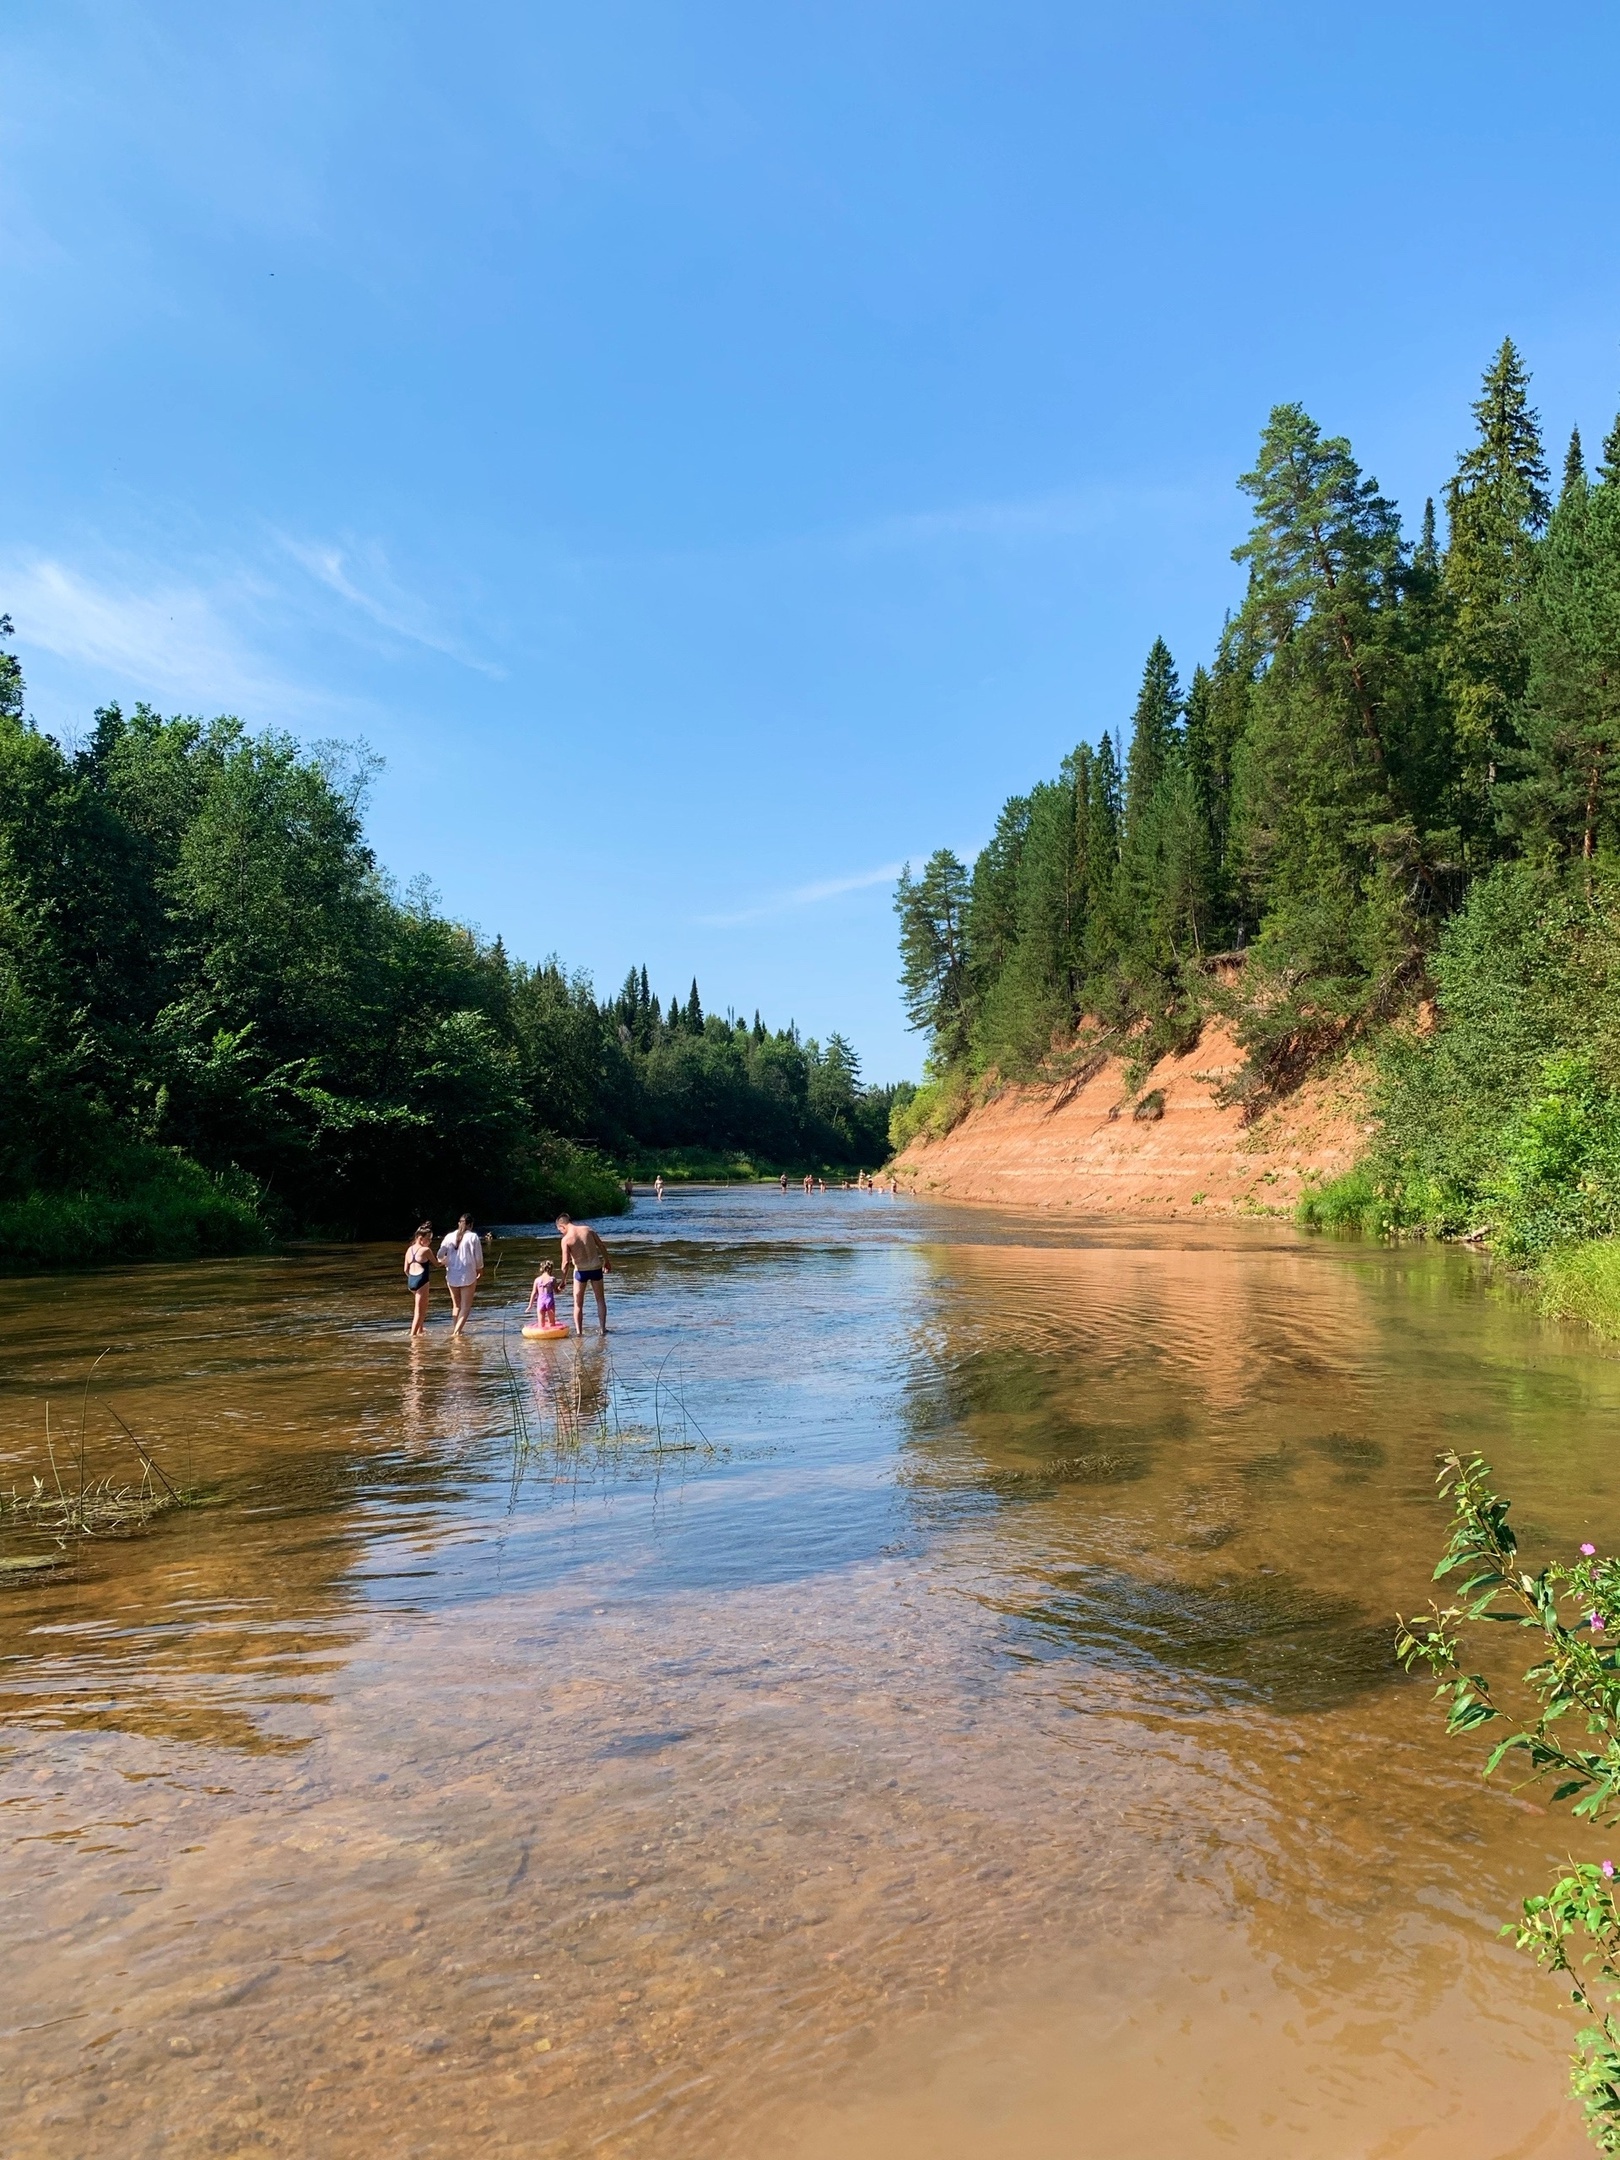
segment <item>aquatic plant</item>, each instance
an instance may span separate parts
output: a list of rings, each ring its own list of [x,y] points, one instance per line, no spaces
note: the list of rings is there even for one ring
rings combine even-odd
[[[0,1528],[45,1531],[65,1549],[68,1541],[133,1530],[170,1509],[186,1505],[190,1496],[177,1486],[111,1403],[91,1392],[95,1374],[108,1352],[104,1350],[89,1368],[82,1393],[77,1435],[62,1438],[68,1478],[64,1484],[48,1399],[45,1405],[45,1451],[51,1478],[50,1486],[38,1473],[31,1473],[31,1487],[0,1494]],[[141,1472],[138,1482],[119,1481],[115,1474],[89,1475],[87,1453],[90,1403],[93,1399],[105,1411],[136,1456]],[[58,1563],[54,1555],[21,1555],[0,1560],[0,1573],[22,1573]]]
[[[1439,1489],[1453,1504],[1452,1538],[1433,1575],[1436,1582],[1460,1575],[1454,1605],[1431,1603],[1427,1617],[1399,1623],[1396,1651],[1408,1671],[1424,1667],[1434,1675],[1451,1736],[1468,1735],[1505,1719],[1515,1728],[1495,1742],[1484,1767],[1487,1778],[1509,1763],[1524,1769],[1523,1785],[1553,1780],[1552,1800],[1594,1831],[1620,1825],[1620,1651],[1610,1645],[1620,1626],[1620,1559],[1602,1557],[1586,1542],[1572,1564],[1552,1563],[1533,1574],[1521,1568],[1507,1501],[1492,1489],[1490,1466],[1476,1453],[1465,1458],[1451,1451],[1440,1459]],[[1569,1986],[1573,2004],[1585,2019],[1573,2051],[1571,2084],[1599,2150],[1620,2154],[1620,1912],[1613,1861],[1570,1859],[1569,1868],[1544,1892],[1525,1898],[1520,1919],[1502,1930]],[[1462,1658],[1470,1629],[1505,1621],[1537,1636],[1536,1659],[1521,1676],[1535,1712],[1523,1718],[1499,1705],[1487,1675],[1466,1669]]]

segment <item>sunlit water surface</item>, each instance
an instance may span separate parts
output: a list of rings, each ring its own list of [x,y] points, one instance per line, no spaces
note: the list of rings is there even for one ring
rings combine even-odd
[[[1391,1612],[1421,1604],[1443,1531],[1432,1460],[1449,1443],[1488,1451],[1533,1551],[1620,1534],[1620,1365],[1488,1288],[1461,1255],[1312,1244],[1276,1228],[1051,1227],[864,1195],[678,1192],[615,1226],[609,1344],[526,1345],[515,1332],[537,1246],[508,1238],[468,1340],[407,1341],[397,1252],[376,1248],[6,1285],[0,1331],[0,1485],[42,1472],[45,1401],[71,1483],[82,1411],[91,1473],[126,1470],[113,1410],[207,1503],[88,1547],[54,1575],[0,1575],[6,2152],[14,2158],[151,2154],[828,2156],[1570,2156],[1586,2150],[1563,2092],[1566,2028],[1555,1988],[1495,1938],[1517,1899],[1569,1848],[1567,1825],[1479,1782],[1390,1657]]]

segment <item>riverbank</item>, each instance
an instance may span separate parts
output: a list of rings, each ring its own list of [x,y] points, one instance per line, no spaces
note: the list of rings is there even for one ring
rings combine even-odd
[[[1252,1122],[1220,1095],[1242,1064],[1242,1052],[1224,1028],[1208,1027],[1193,1050],[1161,1059],[1134,1093],[1128,1088],[1126,1059],[1112,1055],[1078,1082],[1006,1087],[974,1107],[943,1137],[920,1136],[909,1143],[890,1166],[902,1189],[930,1199],[1125,1216],[1293,1216],[1303,1193],[1349,1170],[1367,1146],[1367,1072],[1356,1059],[1339,1059]]]

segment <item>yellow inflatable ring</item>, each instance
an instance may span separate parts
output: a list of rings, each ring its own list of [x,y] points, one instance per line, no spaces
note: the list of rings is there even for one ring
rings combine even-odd
[[[525,1339],[553,1340],[571,1337],[572,1329],[564,1324],[551,1326],[524,1326],[521,1333]]]

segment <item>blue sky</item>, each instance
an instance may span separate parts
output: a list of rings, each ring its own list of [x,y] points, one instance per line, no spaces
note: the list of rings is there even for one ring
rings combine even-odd
[[[69,735],[110,697],[367,741],[386,759],[370,815],[379,856],[402,881],[426,871],[448,907],[531,958],[553,950],[610,986],[644,960],[656,986],[854,1038],[874,1079],[917,1071],[895,994],[891,881],[900,860],[982,841],[1001,801],[1128,713],[1146,646],[1162,632],[1188,674],[1236,597],[1242,471],[1272,402],[1301,398],[1416,516],[1463,444],[1479,372],[1505,332],[1526,351],[1557,463],[1573,420],[1594,449],[1620,401],[1620,135],[1608,120],[1620,19],[1601,6],[1031,5],[716,6],[129,5],[9,0],[0,19],[0,604],[14,615],[36,718]]]

